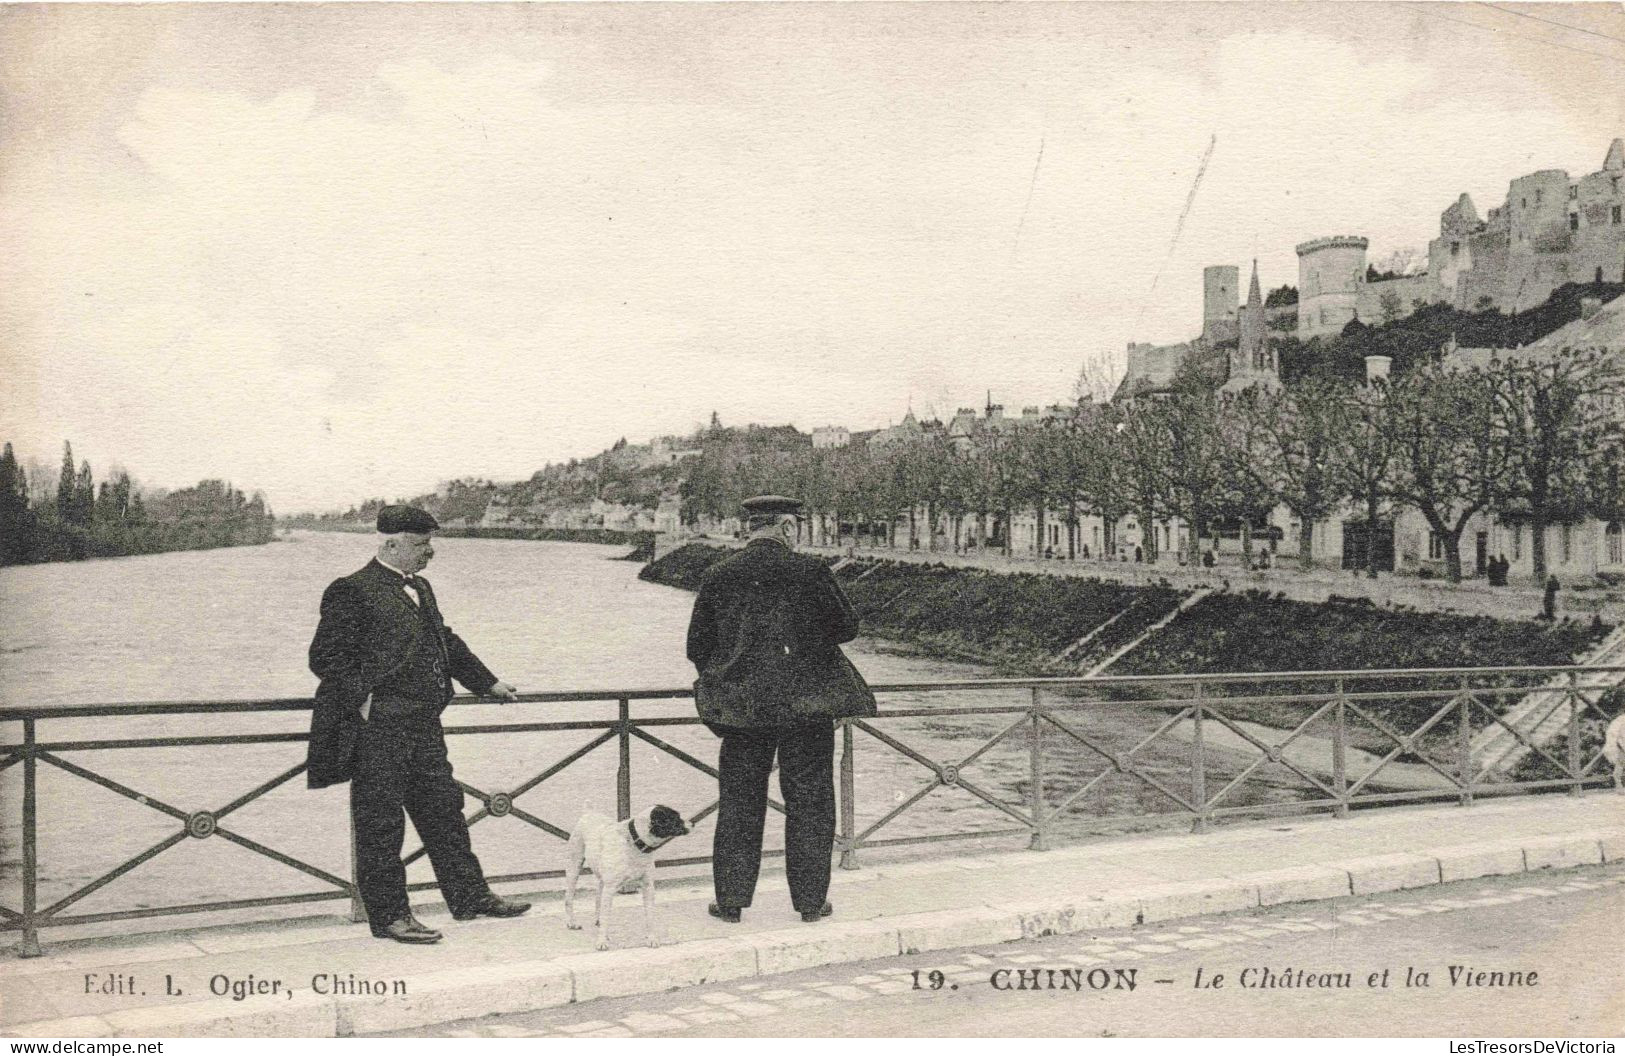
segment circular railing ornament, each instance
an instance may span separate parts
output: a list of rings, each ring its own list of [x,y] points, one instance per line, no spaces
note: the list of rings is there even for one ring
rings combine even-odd
[[[959,771],[958,767],[952,764],[943,764],[940,768],[939,775],[942,782],[946,785],[957,785],[959,778]]]
[[[208,811],[198,811],[188,816],[186,823],[187,834],[193,838],[204,839],[213,835],[217,828],[217,820],[214,814]]]
[[[512,798],[510,794],[505,792],[498,792],[491,795],[489,802],[489,811],[491,815],[499,817],[509,814],[512,808]]]

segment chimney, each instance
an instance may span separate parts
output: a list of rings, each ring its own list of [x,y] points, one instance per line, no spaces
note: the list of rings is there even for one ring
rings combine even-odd
[[[1365,357],[1366,371],[1366,379],[1368,383],[1373,383],[1379,380],[1386,380],[1389,376],[1391,364],[1391,357],[1382,355],[1369,355]]]
[[[1600,309],[1602,302],[1601,298],[1597,296],[1586,296],[1581,299],[1580,316],[1581,320],[1588,320]]]

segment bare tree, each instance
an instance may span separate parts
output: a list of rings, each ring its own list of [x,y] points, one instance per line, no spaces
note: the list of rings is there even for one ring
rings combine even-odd
[[[26,474],[28,499],[31,506],[37,510],[55,505],[57,480],[52,465],[34,455],[23,460],[22,467]]]
[[[1375,534],[1382,505],[1394,492],[1400,467],[1401,439],[1389,385],[1385,379],[1379,379],[1352,394],[1347,429],[1341,436],[1342,456],[1336,460],[1343,475],[1342,486],[1353,499],[1364,504],[1366,516],[1366,575],[1372,579],[1378,575]]]
[[[1121,431],[1125,428],[1124,410],[1116,405],[1083,405],[1071,431],[1081,475],[1078,483],[1080,502],[1103,521],[1103,534],[1097,558],[1113,554],[1117,548],[1116,530],[1120,520],[1132,510],[1131,473]]]
[[[1546,531],[1551,523],[1573,523],[1584,515],[1588,489],[1588,461],[1603,448],[1617,426],[1615,407],[1625,385],[1625,377],[1612,357],[1597,352],[1566,349],[1538,360],[1526,357],[1493,360],[1484,376],[1494,407],[1495,425],[1505,445],[1508,472],[1501,482],[1500,509],[1530,524],[1532,536],[1532,574],[1539,583],[1547,574]]]
[[[1221,512],[1238,520],[1244,567],[1251,568],[1253,561],[1253,524],[1266,515],[1280,502],[1269,466],[1270,435],[1265,426],[1265,419],[1257,407],[1259,401],[1268,397],[1269,390],[1251,387],[1223,398],[1218,409],[1218,432],[1224,464],[1220,479],[1218,502]]]
[[[1301,522],[1299,566],[1306,571],[1313,566],[1313,526],[1331,514],[1342,497],[1336,461],[1340,439],[1347,432],[1348,396],[1346,383],[1313,374],[1296,385],[1267,393],[1243,407],[1255,417],[1249,428],[1260,436],[1261,471],[1268,486]]]
[[[1399,445],[1400,469],[1392,492],[1395,499],[1419,510],[1444,549],[1448,577],[1452,583],[1461,580],[1460,540],[1472,515],[1493,505],[1506,478],[1508,457],[1504,434],[1496,425],[1495,401],[1483,372],[1453,370],[1431,364],[1404,377],[1390,388],[1390,399]]]
[[[1226,467],[1224,446],[1220,438],[1218,400],[1212,388],[1201,378],[1189,373],[1176,380],[1171,394],[1150,406],[1149,412],[1165,446],[1165,456],[1154,463],[1161,478],[1158,490],[1166,512],[1185,521],[1189,531],[1186,554],[1192,566],[1200,562],[1200,531],[1207,526],[1222,486],[1221,478]]]
[[[1168,456],[1160,420],[1150,399],[1141,396],[1128,406],[1115,424],[1116,436],[1115,448],[1122,461],[1122,481],[1129,506],[1136,512],[1141,523],[1142,555],[1147,562],[1155,562],[1157,554],[1155,522],[1164,505],[1165,496],[1162,490],[1166,475],[1163,463]]]
[[[1053,497],[1066,508],[1067,540],[1067,560],[1074,560],[1077,555],[1080,504],[1086,503],[1089,490],[1089,451],[1086,439],[1087,422],[1080,407],[1064,417],[1049,420],[1043,425],[1054,454],[1055,477]]]
[[[1106,352],[1098,351],[1084,354],[1078,377],[1074,381],[1072,395],[1077,402],[1089,401],[1099,405],[1108,402],[1114,394],[1124,371],[1118,367],[1116,357]]]

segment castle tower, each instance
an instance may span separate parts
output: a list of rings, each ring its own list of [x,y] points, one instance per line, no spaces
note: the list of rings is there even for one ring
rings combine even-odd
[[[1239,268],[1229,265],[1215,265],[1204,268],[1204,286],[1203,338],[1211,342],[1223,340],[1234,337],[1239,297]]]
[[[1240,313],[1237,357],[1239,363],[1247,369],[1258,370],[1262,368],[1262,355],[1264,343],[1264,316],[1257,271],[1257,263],[1254,259],[1247,302]]]
[[[1255,258],[1253,265],[1247,301],[1239,312],[1237,346],[1231,357],[1229,379],[1224,387],[1224,391],[1235,391],[1259,385],[1270,386],[1279,383],[1273,351],[1268,345],[1266,320]]]
[[[1367,239],[1356,236],[1333,236],[1305,242],[1295,248],[1299,259],[1299,288],[1298,337],[1305,339],[1326,334],[1337,335],[1357,314],[1358,292],[1365,280]]]

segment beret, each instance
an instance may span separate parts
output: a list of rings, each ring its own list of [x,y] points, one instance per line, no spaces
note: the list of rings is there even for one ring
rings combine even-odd
[[[407,505],[387,505],[380,510],[377,519],[377,532],[384,534],[412,533],[425,534],[437,530],[439,526],[435,518],[426,511]]]
[[[741,507],[748,516],[768,516],[784,514],[799,514],[804,506],[799,500],[782,496],[770,495],[762,495],[743,500]]]

